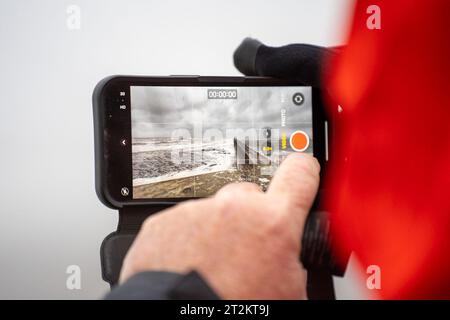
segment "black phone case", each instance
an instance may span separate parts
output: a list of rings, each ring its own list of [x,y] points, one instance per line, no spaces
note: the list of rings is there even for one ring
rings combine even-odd
[[[125,205],[114,200],[106,194],[107,187],[106,180],[107,174],[105,166],[104,151],[104,134],[105,96],[103,95],[105,88],[110,82],[126,81],[132,81],[136,84],[147,84],[151,81],[152,85],[170,85],[177,86],[186,85],[190,86],[215,85],[222,85],[251,86],[278,85],[287,86],[302,85],[293,80],[280,79],[265,77],[243,77],[223,76],[219,77],[213,76],[153,76],[149,77],[145,76],[132,76],[114,75],[102,79],[95,87],[92,98],[93,106],[94,130],[95,162],[95,187],[98,198],[108,207],[114,209],[122,208]],[[172,205],[180,201],[168,201],[152,201],[151,205]]]
[[[191,84],[201,85],[208,82],[235,83],[241,83],[245,85],[257,84],[261,85],[278,83],[283,85],[290,84],[294,85],[298,83],[268,78],[254,77],[211,77],[189,76],[147,77],[111,76],[100,81],[94,89],[93,97],[95,153],[95,169],[96,193],[103,204],[110,208],[119,210],[119,221],[117,230],[107,236],[104,240],[101,247],[102,278],[112,286],[117,284],[124,257],[135,238],[144,220],[151,215],[176,204],[176,202],[161,202],[146,204],[123,205],[119,203],[112,203],[105,194],[106,178],[106,170],[104,166],[103,131],[104,102],[103,90],[110,80],[116,79],[131,80],[141,79],[147,81],[152,78],[157,84]],[[305,225],[305,231],[302,242],[303,249],[301,259],[306,269],[309,269],[308,291],[310,298],[334,298],[333,284],[331,274],[343,276],[345,270],[346,262],[338,264],[330,252],[329,247],[330,235],[322,233],[324,229],[328,228],[328,218],[324,211],[320,210],[318,196]]]
[[[92,100],[93,106],[94,132],[94,139],[95,171],[95,187],[96,193],[101,202],[106,206],[113,209],[117,209],[120,207],[117,207],[108,201],[105,193],[104,195],[106,175],[104,164],[104,143],[103,145],[104,134],[103,130],[104,126],[104,121],[103,116],[104,112],[103,108],[104,104],[104,100],[103,91],[107,83],[112,79],[116,78],[116,76],[110,76],[101,80],[96,86],[93,92]]]
[[[106,87],[111,83],[115,83],[122,82],[126,83],[131,82],[135,85],[149,85],[178,86],[256,86],[301,86],[303,85],[294,80],[279,79],[266,77],[237,77],[227,76],[223,77],[205,76],[144,76],[131,76],[113,75],[105,78],[98,83],[95,88],[92,97],[94,121],[95,168],[95,189],[98,197],[103,204],[110,208],[115,209],[122,208],[125,204],[115,200],[113,196],[108,196],[108,190],[106,181],[107,175],[105,165],[106,161],[104,158],[105,151],[103,142],[105,138],[104,134],[106,109],[105,111],[106,99],[104,92]],[[154,199],[147,201],[148,205],[169,205],[180,202],[173,199]],[[319,93],[318,89],[313,88],[313,99],[322,100]],[[325,116],[321,107],[314,112],[317,112],[317,117],[321,119]],[[314,153],[318,152],[323,153],[315,148]],[[322,159],[321,153],[318,158]],[[318,104],[323,104],[320,100]]]
[[[119,220],[117,230],[109,234],[103,241],[100,250],[102,276],[103,280],[109,283],[111,287],[115,286],[118,282],[122,264],[127,252],[139,231],[144,220],[151,215],[169,207],[166,206],[133,206],[131,207],[125,207],[119,210]]]

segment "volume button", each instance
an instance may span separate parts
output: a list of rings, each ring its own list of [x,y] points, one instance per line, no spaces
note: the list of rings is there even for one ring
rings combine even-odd
[[[199,75],[170,75],[170,77],[174,77],[187,78],[198,78],[201,76]]]

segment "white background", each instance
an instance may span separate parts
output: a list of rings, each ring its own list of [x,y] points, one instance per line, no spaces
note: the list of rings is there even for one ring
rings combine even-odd
[[[245,36],[254,36],[271,45],[301,42],[329,46],[345,43],[347,26],[352,15],[353,0],[201,1],[149,1],[87,0],[83,1],[37,0],[1,0],[0,5],[0,137],[1,147],[0,170],[0,298],[100,298],[109,288],[101,279],[99,249],[102,239],[116,228],[117,214],[103,206],[97,199],[94,188],[93,128],[91,98],[93,87],[104,76],[115,74],[165,75],[174,74],[237,75],[232,63],[232,52]],[[345,278],[335,280],[338,298],[360,298],[366,296],[364,277],[360,278],[353,260]],[[66,285],[66,267],[73,264],[80,265],[82,273],[82,290],[67,290]],[[81,30],[67,29],[67,7],[73,4],[81,8]]]

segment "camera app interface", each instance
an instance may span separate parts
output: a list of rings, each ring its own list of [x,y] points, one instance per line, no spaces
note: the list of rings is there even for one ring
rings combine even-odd
[[[296,152],[313,153],[312,118],[312,87],[279,86],[275,87],[176,87],[132,86],[130,90],[131,99],[133,198],[137,199],[154,198],[186,198],[210,196],[228,183],[243,181],[253,182],[266,189],[275,170],[289,153]]]

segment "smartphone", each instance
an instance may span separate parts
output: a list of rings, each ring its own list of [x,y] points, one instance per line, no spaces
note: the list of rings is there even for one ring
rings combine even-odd
[[[120,208],[124,206],[148,204],[173,204],[184,200],[211,196],[223,186],[231,182],[248,181],[258,184],[264,191],[280,163],[292,152],[302,152],[313,154],[323,166],[328,159],[328,122],[325,116],[320,89],[301,85],[295,81],[256,77],[171,76],[163,77],[123,76],[111,76],[99,82],[93,93],[96,176],[96,192],[103,203],[112,208]]]

